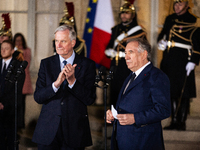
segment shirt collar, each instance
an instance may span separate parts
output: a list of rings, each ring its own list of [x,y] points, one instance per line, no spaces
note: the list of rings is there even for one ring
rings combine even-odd
[[[147,63],[146,64],[136,71],[135,70],[136,77],[135,78],[142,72],[145,67],[151,63],[150,61]]]
[[[7,70],[8,66],[10,63],[12,59],[12,57],[6,61],[3,59],[2,60],[2,64],[1,73],[3,71],[4,63],[6,63],[6,68]]]
[[[6,69],[10,63],[12,59],[12,56],[11,58],[5,61],[6,60],[2,59],[2,64],[3,66],[5,62],[6,64]]]
[[[72,66],[75,58],[75,54],[74,50],[72,54],[68,59],[66,59],[68,65],[69,62]],[[59,55],[60,63],[61,65],[59,66],[62,66],[63,62],[65,59]]]

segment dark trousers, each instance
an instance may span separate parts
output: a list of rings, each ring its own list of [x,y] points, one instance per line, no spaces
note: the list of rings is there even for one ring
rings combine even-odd
[[[113,126],[114,128],[112,137],[111,142],[112,143],[111,146],[111,150],[119,150],[117,141],[116,137],[117,133],[117,120],[115,120],[113,124]]]
[[[14,127],[6,127],[3,125],[4,124],[0,122],[0,150],[14,150],[15,148],[15,143],[14,145],[15,137],[15,132]],[[16,145],[17,150],[18,150],[18,145]]]
[[[64,140],[64,138],[62,130],[62,124],[61,121],[56,135],[53,141],[50,145],[46,145],[38,144],[38,150],[82,150],[86,149],[84,147],[80,148],[72,148],[68,146]]]

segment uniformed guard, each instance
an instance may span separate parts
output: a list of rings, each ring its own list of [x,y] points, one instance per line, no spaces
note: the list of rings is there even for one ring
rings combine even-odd
[[[64,10],[65,15],[61,18],[59,25],[60,26],[65,24],[73,26],[75,31],[76,31],[77,34],[77,32],[75,19],[74,12],[74,7],[73,2],[65,2],[66,8]],[[74,47],[74,51],[78,54],[86,57],[87,55],[87,51],[85,43],[85,41],[78,36],[76,38],[76,43]],[[55,42],[55,40],[53,40],[54,53],[56,53]]]
[[[11,24],[9,16],[9,13],[5,14],[2,14],[2,28],[0,30],[0,46],[1,48],[1,43],[5,40],[12,40],[12,39]],[[1,59],[1,55],[0,53],[0,57]]]
[[[134,5],[129,1],[126,0],[124,4],[120,7],[120,11],[119,16],[122,22],[112,28],[112,31],[111,38],[107,47],[105,51],[106,56],[110,58],[112,60],[111,62],[111,66],[115,66],[115,72],[114,70],[113,80],[111,81],[110,98],[110,103],[114,105],[116,104],[117,98],[124,81],[129,74],[130,74],[130,70],[127,67],[125,60],[125,53],[124,53],[126,45],[126,42],[128,39],[142,37],[146,38],[146,33],[140,25],[138,25],[137,21],[137,17]]]
[[[8,40],[12,41],[12,35],[11,26],[11,22],[10,18],[9,13],[5,14],[2,14],[2,23],[3,25],[0,31],[0,45],[4,40]],[[19,60],[19,61],[23,61],[24,60],[23,56],[22,52],[23,54],[22,50],[16,49],[15,50],[14,54],[13,52],[13,57]]]
[[[163,50],[163,58],[161,62],[160,68],[167,74],[170,80],[171,88],[171,107],[172,105],[171,114],[172,120],[170,125],[163,129],[169,129],[186,130],[186,126],[185,122],[187,118],[187,114],[189,111],[190,98],[196,97],[195,77],[194,70],[195,66],[199,64],[200,52],[200,48],[198,45],[200,41],[200,37],[196,35],[199,33],[198,25],[199,19],[190,13],[189,14],[188,8],[189,10],[188,0],[174,0],[173,5],[174,13],[166,17],[164,25],[162,30],[157,39],[158,43],[158,49]]]

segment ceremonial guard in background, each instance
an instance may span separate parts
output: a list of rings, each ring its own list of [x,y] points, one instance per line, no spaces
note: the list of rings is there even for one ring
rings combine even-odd
[[[11,22],[10,18],[9,13],[5,14],[2,14],[2,27],[0,31],[0,45],[4,40],[8,40],[12,41],[12,35],[11,26]],[[16,49],[15,47],[15,50],[13,54],[13,57],[20,61],[23,61],[24,60],[23,56],[22,52],[23,54],[22,50]],[[1,54],[0,57],[1,59]]]
[[[189,109],[190,98],[196,97],[195,77],[194,70],[195,66],[199,64],[200,53],[200,49],[199,45],[200,39],[199,35],[196,33],[199,33],[198,24],[200,23],[198,19],[188,11],[189,7],[188,4],[188,0],[174,0],[173,7],[175,13],[171,14],[172,15],[167,16],[162,30],[157,39],[158,43],[158,49],[163,50],[163,58],[161,62],[161,69],[166,73],[170,80],[171,88],[171,99],[172,113],[171,111],[172,120],[170,125],[163,129],[169,129],[186,130],[186,125],[185,123]]]
[[[110,103],[114,105],[115,105],[121,88],[123,83],[126,78],[130,73],[130,71],[127,67],[125,60],[125,53],[124,53],[126,45],[126,42],[128,39],[142,37],[146,38],[146,32],[144,32],[142,28],[137,22],[137,17],[134,6],[133,5],[133,0],[132,2],[128,1],[125,1],[125,4],[120,7],[120,14],[119,14],[121,21],[121,23],[117,25],[112,28],[111,40],[109,42],[105,51],[106,56],[110,58],[111,58],[111,67],[115,65],[115,72],[114,70],[113,80],[111,81],[110,98]]]
[[[76,22],[75,23],[74,11],[74,7],[73,2],[65,2],[66,7],[64,11],[65,15],[61,18],[59,25],[60,26],[65,24],[73,26],[76,33],[77,33]],[[87,55],[87,51],[85,43],[85,41],[78,36],[76,38],[76,45],[74,47],[74,51],[78,54],[86,57]],[[55,40],[53,40],[54,53],[56,53],[55,44]]]
[[[11,28],[11,24],[9,16],[9,13],[5,14],[2,14],[2,28],[0,30],[0,46],[1,48],[1,43],[5,40],[11,40],[12,42],[12,35]],[[1,59],[1,55],[0,53],[0,57]]]

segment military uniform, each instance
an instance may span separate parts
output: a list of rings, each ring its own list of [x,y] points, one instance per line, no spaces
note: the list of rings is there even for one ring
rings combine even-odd
[[[111,66],[115,66],[115,72],[114,70],[113,80],[111,80],[110,95],[110,103],[114,105],[116,104],[117,98],[124,81],[126,78],[130,73],[131,72],[127,67],[125,59],[125,49],[127,40],[133,38],[141,37],[145,37],[146,39],[146,34],[142,28],[142,27],[138,25],[137,21],[136,16],[135,16],[130,24],[126,25],[125,26],[121,23],[113,27],[112,30],[111,38],[107,47],[105,51],[106,56],[110,58],[111,58]]]
[[[189,107],[189,99],[196,97],[195,77],[194,70],[190,72],[189,76],[186,75],[186,66],[188,62],[192,62],[198,65],[199,63],[200,53],[199,42],[197,43],[199,39],[199,35],[197,34],[198,28],[196,24],[197,18],[193,15],[186,11],[187,12],[179,16],[175,13],[171,15],[167,16],[162,30],[158,37],[158,42],[165,36],[166,40],[168,41],[167,46],[163,53],[163,58],[161,62],[160,68],[166,73],[170,80],[171,88],[172,110],[172,123],[178,122],[178,124],[183,124],[180,130],[185,130],[185,122],[187,118],[187,114]],[[181,101],[178,113],[177,114],[177,109],[180,98],[181,98]],[[176,128],[179,129],[179,127]]]
[[[3,25],[1,29],[0,30],[0,36],[7,36],[8,38],[8,40],[12,41],[12,37],[11,26],[11,22],[10,18],[9,13],[5,14],[2,14],[2,21]],[[15,52],[13,53],[13,57],[20,61],[23,61],[24,60],[23,56],[22,52],[23,53],[21,50],[15,49]],[[1,59],[1,55],[0,53],[0,57]],[[1,42],[0,45],[1,47]]]

